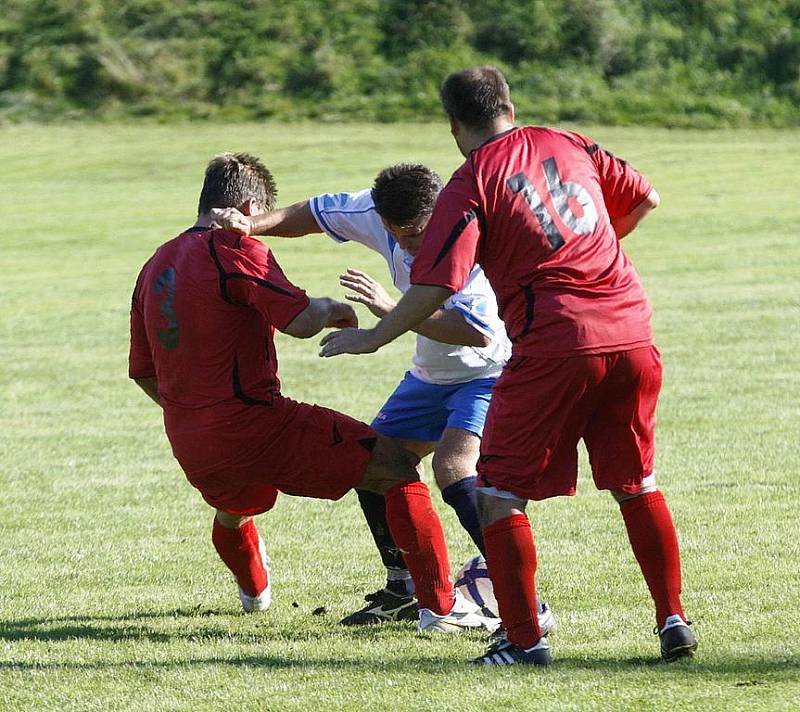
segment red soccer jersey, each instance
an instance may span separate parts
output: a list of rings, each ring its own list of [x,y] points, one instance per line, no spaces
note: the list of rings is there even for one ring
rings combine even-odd
[[[626,350],[652,344],[651,309],[636,271],[624,254],[610,220],[630,213],[650,193],[651,185],[631,167],[577,133],[529,126],[501,134],[472,152],[441,193],[412,268],[411,283],[443,286],[456,291],[462,289],[476,261],[482,266],[498,298],[499,307],[516,354],[556,357]]]
[[[194,227],[160,247],[140,272],[132,299],[129,374],[132,379],[157,375],[159,395],[169,435],[184,427],[191,429],[198,425],[227,427],[236,413],[250,405],[268,405],[280,389],[273,336],[275,327],[282,330],[310,303],[306,293],[288,281],[269,249],[260,241],[221,230]]]

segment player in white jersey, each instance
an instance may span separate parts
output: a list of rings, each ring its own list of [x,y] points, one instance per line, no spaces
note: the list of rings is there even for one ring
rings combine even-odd
[[[378,432],[394,438],[421,458],[433,453],[432,467],[437,486],[478,548],[483,552],[483,541],[475,506],[475,471],[483,427],[492,387],[511,351],[494,295],[482,270],[476,266],[463,290],[451,296],[437,312],[419,326],[413,365],[371,423]],[[382,170],[371,189],[334,194],[326,193],[268,214],[248,217],[231,210],[220,211],[215,217],[222,226],[249,234],[294,237],[322,231],[338,243],[357,242],[381,254],[387,262],[394,286],[402,293],[409,289],[411,264],[420,244],[442,183],[438,175],[420,164],[402,164]],[[384,497],[357,490],[360,503],[387,571],[386,587],[365,597],[368,605],[343,619],[342,624],[351,625],[418,618],[411,577],[386,525]],[[383,317],[397,304],[377,281],[360,270],[348,269],[339,281],[352,292],[346,298],[363,304],[377,317]],[[547,606],[540,608],[540,622],[546,626],[555,624]]]

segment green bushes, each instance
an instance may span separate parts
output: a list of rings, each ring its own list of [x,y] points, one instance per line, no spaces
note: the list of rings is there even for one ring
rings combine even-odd
[[[160,119],[215,117],[230,119],[307,117],[322,120],[405,120],[439,118],[438,87],[446,74],[469,64],[492,63],[507,71],[519,112],[526,121],[695,126],[800,125],[800,0],[482,0],[92,0],[5,0],[0,23],[0,117],[13,121],[81,117],[108,118],[149,115]]]

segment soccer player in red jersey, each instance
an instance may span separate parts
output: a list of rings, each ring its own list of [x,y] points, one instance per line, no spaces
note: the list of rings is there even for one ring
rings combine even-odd
[[[196,224],[158,249],[139,274],[132,300],[129,376],[163,408],[165,429],[175,456],[189,480],[216,511],[212,535],[215,549],[239,582],[241,604],[246,611],[266,610],[272,599],[265,547],[252,517],[273,507],[278,493],[336,500],[355,487],[385,495],[389,527],[397,545],[401,547],[418,592],[420,630],[453,631],[487,625],[475,606],[454,592],[443,533],[425,485],[418,480],[415,457],[367,425],[335,411],[294,401],[281,395],[273,337],[275,328],[297,338],[308,338],[327,327],[357,326],[352,306],[324,298],[310,298],[286,278],[270,250],[256,239],[212,227],[208,212],[213,208],[236,207],[248,215],[274,207],[276,189],[271,174],[257,159],[246,154],[226,154],[213,159],[206,170]]]
[[[445,80],[441,95],[455,141],[466,159],[441,193],[411,272],[412,287],[393,311],[372,330],[347,329],[323,338],[321,356],[372,352],[424,318],[451,293],[460,289],[474,264],[481,264],[494,290],[512,345],[512,356],[493,391],[478,467],[478,500],[488,564],[507,638],[496,642],[476,663],[486,665],[549,664],[551,656],[547,638],[541,635],[534,610],[536,551],[525,509],[528,500],[575,494],[578,440],[585,440],[596,486],[609,490],[619,503],[631,544],[655,603],[662,655],[667,661],[694,653],[697,643],[682,610],[680,557],[676,533],[664,497],[656,487],[654,472],[655,408],[661,385],[661,361],[650,330],[651,309],[637,273],[619,244],[659,202],[657,193],[638,172],[579,133],[536,127],[516,128],[507,83],[498,69],[483,67],[459,71]]]

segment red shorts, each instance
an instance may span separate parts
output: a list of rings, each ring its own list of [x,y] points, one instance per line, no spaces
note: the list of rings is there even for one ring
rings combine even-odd
[[[337,500],[362,481],[376,440],[376,434],[368,425],[336,411],[278,396],[271,406],[252,405],[231,418],[222,426],[192,428],[183,422],[173,429],[167,417],[167,429],[174,453],[191,483],[211,506],[231,514],[254,515],[268,510],[274,505],[279,491],[291,495]]]
[[[481,446],[478,485],[507,491],[521,498],[536,500],[562,495],[575,495],[578,458],[577,444],[582,437],[588,452],[595,484],[599,488],[632,493],[638,491],[641,481],[653,471],[655,412],[663,376],[660,355],[655,345],[630,351],[556,359],[512,357],[494,388]]]

